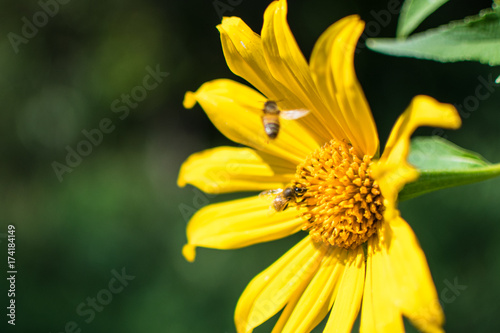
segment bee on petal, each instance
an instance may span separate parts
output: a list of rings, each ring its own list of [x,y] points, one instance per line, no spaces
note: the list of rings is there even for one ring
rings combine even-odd
[[[288,110],[280,110],[276,102],[269,100],[264,103],[262,119],[263,124],[265,132],[269,139],[275,139],[279,133],[280,127],[280,118],[291,120],[298,119],[308,114],[309,110],[304,109]]]
[[[259,197],[266,197],[270,195],[275,195],[275,196],[271,204],[270,209],[274,210],[275,212],[279,212],[283,211],[288,208],[289,204],[297,202],[302,197],[305,192],[305,188],[295,187],[287,187],[283,189],[275,189],[262,192],[259,195]]]

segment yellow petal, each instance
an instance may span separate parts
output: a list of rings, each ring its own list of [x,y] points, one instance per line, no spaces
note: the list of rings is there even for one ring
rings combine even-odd
[[[296,286],[294,291],[291,294],[287,303],[285,307],[281,312],[280,316],[271,333],[282,333],[284,327],[287,323],[290,317],[302,295],[308,285],[310,281],[308,280],[304,280]],[[324,262],[329,259],[324,259],[323,263]]]
[[[297,164],[301,163],[304,158],[312,151],[318,148],[318,143],[294,120],[280,120],[281,128],[278,137],[274,140],[269,140],[265,134],[262,119],[263,108],[266,98],[251,88],[231,80],[220,79],[204,83],[195,93],[187,92],[184,105],[189,108],[194,105],[193,101],[197,101],[202,107],[212,122],[225,136],[234,141],[260,150]]]
[[[279,332],[289,332],[293,333],[298,332],[309,332],[321,322],[331,308],[337,294],[338,287],[338,283],[344,272],[347,258],[347,250],[332,247],[325,257],[314,277],[309,283],[305,289],[300,291],[293,303],[289,302],[278,322],[272,331]]]
[[[354,70],[354,54],[358,39],[363,30],[364,22],[360,20],[358,16],[353,15],[340,20],[329,27],[319,38],[312,52],[310,64],[312,75],[322,97],[326,102],[332,117],[337,121],[346,135],[345,139],[351,142],[361,155],[365,154],[373,156],[377,153],[379,142],[375,124],[369,107]]]
[[[238,302],[235,313],[235,321],[238,333],[246,332],[250,332],[256,327],[264,322],[277,313],[289,300],[295,290],[305,283],[308,283],[316,273],[324,257],[327,247],[319,247],[307,236],[283,256],[268,268],[255,277],[246,288]]]
[[[313,117],[304,117],[304,123],[310,120],[315,120],[308,126],[313,126],[314,128],[323,127],[327,129],[327,134],[322,134],[324,143],[332,138],[343,139],[345,136],[342,129],[328,111],[323,101],[319,95],[306,60],[301,52],[289,27],[286,19],[287,11],[287,4],[285,0],[281,0],[272,2],[265,11],[264,18],[264,24],[262,30],[262,40],[265,58],[272,76],[290,91],[298,97],[306,109],[310,110]]]
[[[351,332],[353,324],[358,315],[364,288],[365,272],[365,254],[361,246],[355,250],[351,250],[348,257],[348,263],[341,280],[337,296],[326,326],[324,332]]]
[[[432,98],[427,96],[419,95],[414,98],[409,106],[404,113],[400,116],[392,130],[384,151],[379,161],[374,165],[372,175],[378,182],[385,200],[384,201],[386,208],[384,218],[388,221],[397,218],[398,214],[394,206],[399,192],[405,184],[413,181],[418,178],[418,171],[407,162],[407,157],[409,152],[410,140],[412,134],[419,126],[427,126],[456,129],[461,125],[461,120],[454,106],[449,104],[441,103]]]
[[[194,185],[206,193],[225,193],[239,191],[261,191],[271,189],[284,188],[294,177],[296,166],[287,161],[281,159],[264,153],[260,153],[250,148],[220,147],[200,152],[192,155],[185,161],[181,167],[178,180],[178,185],[182,187],[188,184]]]
[[[404,327],[401,313],[394,303],[392,296],[395,294],[396,286],[391,267],[385,247],[378,242],[378,237],[373,237],[368,241],[366,271],[366,278],[363,297],[361,314],[360,329],[360,333],[395,333],[404,332]]]
[[[250,83],[267,97],[267,99],[279,102],[280,106],[283,110],[300,109],[306,109],[305,105],[297,95],[273,77],[268,67],[265,57],[260,36],[252,31],[239,17],[225,17],[217,27],[220,32],[223,51],[227,63],[232,72],[248,81]],[[313,113],[305,117],[296,121],[304,125],[305,130],[320,144],[328,140],[329,133],[323,123],[316,119]]]
[[[300,213],[292,206],[281,212],[274,212],[270,206],[272,199],[268,200],[258,197],[251,197],[243,199],[214,204],[205,207],[196,212],[189,222],[187,229],[188,244],[183,248],[183,253],[189,261],[194,261],[194,248],[199,246],[220,249],[233,249],[282,238],[301,230],[303,220],[296,216]]]
[[[250,83],[268,98],[277,101],[286,100],[297,107],[301,107],[301,102],[295,95],[272,76],[267,65],[263,52],[261,37],[250,29],[239,17],[224,17],[221,24],[217,27],[221,35],[221,41],[224,54],[228,66],[233,73],[243,78]]]
[[[262,42],[260,36],[254,32],[238,17],[224,17],[221,24],[216,27],[220,33],[222,48],[228,66],[233,73],[243,78],[251,84],[270,99],[277,100],[282,99],[286,96],[293,95],[277,81],[273,79],[267,67],[262,48]]]
[[[399,218],[390,222],[385,238],[389,245],[388,254],[390,262],[398,289],[394,296],[395,303],[410,320],[421,332],[442,332],[442,326],[444,321],[444,317],[433,281],[423,252],[413,232],[407,223],[403,219]]]

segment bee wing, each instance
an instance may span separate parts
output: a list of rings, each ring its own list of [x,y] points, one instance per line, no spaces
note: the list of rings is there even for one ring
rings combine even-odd
[[[276,195],[277,194],[281,193],[284,190],[282,189],[272,189],[274,190],[270,190],[264,191],[259,194],[259,198],[265,199],[269,199]]]
[[[303,117],[309,113],[311,111],[304,109],[297,109],[295,110],[291,110],[281,111],[280,113],[280,117],[284,118],[282,119],[292,120],[297,119]]]

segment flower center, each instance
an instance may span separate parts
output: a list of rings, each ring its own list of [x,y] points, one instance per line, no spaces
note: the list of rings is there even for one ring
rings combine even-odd
[[[302,164],[298,166],[293,186],[306,189],[300,201],[296,204],[300,207],[307,207],[308,211],[300,214],[307,221],[302,230],[308,230],[313,239],[348,249],[352,249],[366,242],[376,231],[381,224],[384,210],[383,199],[377,182],[371,178],[371,157],[366,155],[361,160],[356,154],[354,148],[349,144],[332,140],[322,147],[310,154]]]

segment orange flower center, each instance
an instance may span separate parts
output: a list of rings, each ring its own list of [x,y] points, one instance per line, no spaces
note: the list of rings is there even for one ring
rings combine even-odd
[[[348,249],[354,248],[366,242],[376,231],[381,224],[384,210],[383,199],[378,184],[371,176],[371,156],[364,155],[360,160],[351,144],[332,140],[320,149],[315,151],[298,167],[293,186],[306,190],[297,204],[299,207],[307,207],[307,211],[300,214],[307,221],[302,230],[308,230],[313,239],[318,242],[320,241]]]

